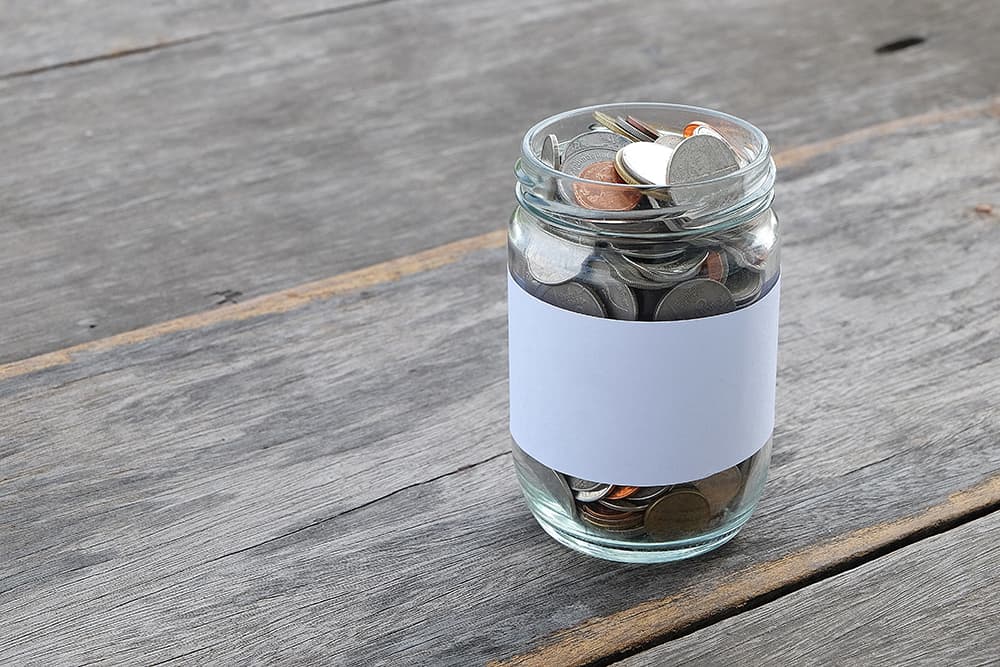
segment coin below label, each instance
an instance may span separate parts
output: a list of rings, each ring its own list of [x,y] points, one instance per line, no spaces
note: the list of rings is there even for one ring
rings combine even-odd
[[[737,495],[742,488],[743,476],[738,467],[732,467],[693,483],[694,485],[703,496],[708,500],[712,515],[716,515],[726,507]]]
[[[656,321],[681,320],[709,317],[729,312],[735,309],[735,303],[732,295],[726,287],[720,283],[706,278],[701,278],[682,283],[666,294],[656,306],[654,317]]]
[[[646,510],[645,519],[645,528],[651,538],[663,540],[678,539],[703,530],[707,525],[711,516],[709,501],[697,491],[684,489],[677,489],[661,497]]]
[[[580,178],[610,184],[606,186],[594,183],[574,182],[572,188],[574,198],[579,205],[587,209],[606,211],[625,211],[633,209],[637,206],[642,196],[639,191],[631,188],[617,187],[625,184],[612,161],[601,161],[590,164],[579,173]]]
[[[667,146],[659,143],[644,141],[646,142],[635,142],[621,148],[616,155],[616,162],[625,173],[622,178],[642,184],[667,185],[667,172],[674,150]]]

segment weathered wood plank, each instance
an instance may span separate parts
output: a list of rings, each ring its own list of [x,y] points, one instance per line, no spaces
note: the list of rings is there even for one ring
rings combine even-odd
[[[1000,64],[995,36],[1000,19],[986,0],[950,4],[912,3],[887,14],[859,0],[843,3],[832,14],[824,3],[785,2],[753,7],[734,2],[708,11],[696,0],[649,6],[624,2],[487,2],[401,1],[215,38],[142,55],[0,82],[0,130],[8,169],[0,171],[0,271],[6,277],[0,319],[4,322],[0,361],[17,359],[210,308],[232,291],[246,298],[498,228],[510,213],[513,163],[521,134],[531,123],[552,112],[590,102],[615,99],[670,99],[721,107],[761,123],[780,147],[819,139],[898,116],[962,104],[996,93]],[[927,32],[927,43],[899,53],[877,57],[874,46],[907,32]],[[666,38],[681,24],[685,39]]]
[[[778,423],[772,480],[757,515],[734,543],[698,561],[662,567],[618,566],[579,557],[552,542],[532,523],[520,501],[507,458],[502,250],[483,250],[445,267],[287,312],[164,336],[129,347],[87,353],[76,362],[0,382],[0,526],[5,564],[0,581],[0,659],[17,663],[158,661],[195,650],[190,660],[238,663],[282,657],[315,664],[473,663],[517,654],[552,641],[549,633],[674,593],[698,596],[733,574],[845,533],[916,513],[1000,471],[1000,416],[993,408],[1000,385],[1000,224],[995,216],[972,212],[974,203],[996,197],[1000,129],[995,119],[979,117],[848,145],[786,175],[777,197],[786,235]],[[621,649],[590,636],[555,662],[572,663]]]
[[[279,4],[256,0],[174,0],[170,2],[140,3],[98,3],[81,0],[56,0],[47,2],[5,2],[0,8],[0,35],[4,36],[0,50],[0,76],[14,75],[120,55],[215,35],[221,32],[243,29],[324,11],[333,11],[354,5],[371,3],[346,0],[285,0]]]
[[[1000,636],[997,632],[997,618],[1000,613],[1000,541],[1000,512],[919,542],[853,570],[798,591],[759,608],[725,620],[616,664],[622,667],[659,667],[663,665],[863,665],[994,665],[1000,652]]]

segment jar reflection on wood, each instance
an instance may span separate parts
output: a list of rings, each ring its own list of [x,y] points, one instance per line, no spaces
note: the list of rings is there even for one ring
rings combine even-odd
[[[774,291],[779,275],[779,227],[771,206],[775,170],[764,134],[744,121],[706,109],[662,104],[622,104],[573,111],[545,120],[527,133],[517,168],[519,204],[509,222],[508,255],[512,296],[515,288],[557,309],[610,321],[677,323],[735,313],[754,306]],[[770,431],[739,460],[725,460],[740,448],[723,446],[717,459],[725,464],[696,479],[674,479],[670,472],[684,455],[684,442],[672,442],[672,426],[668,419],[659,432],[667,453],[652,465],[664,471],[663,484],[630,484],[628,479],[574,477],[574,470],[543,464],[525,443],[514,442],[515,467],[529,507],[543,528],[558,541],[590,555],[627,562],[656,562],[690,557],[721,545],[733,537],[750,516],[762,492],[770,456]],[[601,404],[590,405],[596,419],[620,422],[622,440],[603,445],[629,456],[630,424],[660,420],[671,411],[648,410],[650,396],[635,396],[635,409],[625,414],[603,414]],[[629,384],[629,369],[612,370],[618,395],[641,390]],[[552,442],[566,468],[572,468],[575,442]],[[664,396],[677,395],[691,377],[653,378],[672,388]],[[512,432],[515,419],[515,385],[514,313],[512,297]],[[773,371],[766,362],[761,372],[770,374],[771,397],[760,402],[773,420]],[[598,359],[580,359],[579,364],[613,364],[617,353],[610,349]],[[642,336],[654,339],[676,323],[648,326]],[[694,354],[695,347],[655,350],[657,356]],[[719,421],[729,419],[731,405],[715,405]],[[724,369],[705,367],[721,383],[727,383]],[[563,436],[557,429],[544,437],[558,440]],[[777,302],[773,304],[775,345]]]

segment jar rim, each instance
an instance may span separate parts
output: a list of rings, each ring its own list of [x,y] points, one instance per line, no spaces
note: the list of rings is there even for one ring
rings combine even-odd
[[[521,158],[529,163],[533,171],[568,182],[632,190],[642,193],[663,191],[672,187],[702,187],[739,179],[760,169],[770,158],[769,142],[764,132],[754,125],[736,116],[705,107],[659,102],[644,102],[640,101],[590,105],[569,110],[544,118],[529,129],[522,139]],[[556,169],[542,161],[532,148],[533,140],[554,124],[581,115],[591,116],[593,112],[638,107],[674,111],[705,117],[706,122],[714,118],[733,124],[749,134],[760,144],[760,148],[751,160],[734,171],[723,175],[701,180],[681,183],[674,185],[611,183],[581,178]]]

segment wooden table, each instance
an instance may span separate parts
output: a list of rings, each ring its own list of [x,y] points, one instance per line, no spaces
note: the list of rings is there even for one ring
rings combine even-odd
[[[0,271],[5,279],[0,314],[0,663],[7,665],[154,664],[624,664],[987,664],[1000,654],[1000,409],[1000,13],[992,0],[949,3],[701,2],[330,0],[178,2],[166,3],[7,3],[0,18]],[[512,473],[507,430],[503,225],[513,205],[511,169],[523,130],[547,114],[590,103],[631,99],[669,100],[718,107],[754,121],[772,137],[779,169],[776,208],[784,223],[782,324],[774,460],[765,498],[739,538],[716,552],[683,564],[626,567],[581,557],[548,539],[526,511]],[[927,40],[904,49],[876,49],[912,34]]]

